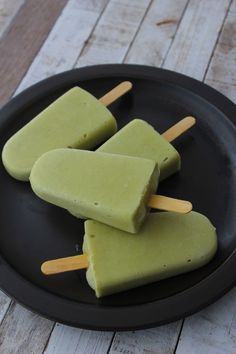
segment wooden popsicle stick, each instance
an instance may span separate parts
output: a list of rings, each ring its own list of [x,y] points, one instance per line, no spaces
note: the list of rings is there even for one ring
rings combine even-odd
[[[124,81],[115,87],[110,91],[107,93],[102,97],[99,100],[103,105],[108,106],[126,93],[131,90],[132,87],[132,83],[128,81]]]
[[[41,271],[46,275],[56,274],[75,270],[83,269],[88,267],[88,259],[86,254],[83,254],[79,255],[67,257],[51,260],[44,262],[41,266]]]
[[[196,119],[194,117],[190,116],[184,118],[163,133],[162,136],[169,142],[171,142],[181,135],[189,129],[196,123]]]
[[[192,206],[191,202],[183,200],[168,197],[160,195],[151,195],[147,205],[152,208],[167,211],[171,211],[186,214],[184,213],[188,213],[192,210]]]

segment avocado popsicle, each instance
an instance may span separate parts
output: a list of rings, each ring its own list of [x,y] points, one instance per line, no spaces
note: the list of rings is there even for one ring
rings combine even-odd
[[[108,226],[96,221],[88,220],[85,223],[85,233],[83,247],[84,254],[44,262],[41,268],[44,274],[55,274],[67,271],[87,268],[86,276],[88,283],[95,291],[97,297],[101,297],[133,288],[191,271],[204,265],[211,260],[217,249],[217,235],[214,227],[206,217],[196,212],[192,212],[184,215],[170,212],[164,212],[162,213],[151,213],[143,226],[135,236],[131,234]]]
[[[160,181],[168,177],[174,173],[180,170],[181,164],[181,159],[179,154],[176,149],[149,124],[143,120],[139,119],[134,119],[125,126],[97,149],[97,151],[109,153],[133,156],[146,158],[155,160],[158,164],[160,169]]]
[[[31,186],[36,195],[48,202],[66,209],[72,210],[88,218],[94,219],[117,228],[133,233],[136,233],[146,217],[150,207],[186,213],[192,209],[192,204],[187,201],[179,200],[162,196],[158,196],[154,195],[157,188],[159,176],[159,168],[155,161],[142,158],[106,153],[72,149],[57,149],[46,153],[39,158],[34,165],[31,172],[30,179]]]
[[[129,232],[136,232],[142,223],[149,209],[146,204],[149,196],[156,193],[159,175],[159,169],[155,162],[151,160],[127,156],[116,155],[82,150],[70,149],[58,149],[49,152],[43,155],[37,160],[32,169],[30,177],[30,181],[33,191],[41,198],[51,203],[66,209],[72,209],[88,218],[92,218],[115,227],[123,229]]]
[[[111,113],[105,106],[129,90],[133,86],[128,82],[123,82],[99,100],[88,92],[78,87],[72,88],[56,100],[11,137],[6,143],[2,152],[2,160],[5,167],[9,174],[13,177],[26,182],[29,178],[30,172],[35,161],[45,152],[58,148],[72,148],[89,149],[94,147],[108,138],[116,132],[117,128],[116,120]]]
[[[161,135],[148,123],[139,119],[134,119],[120,130],[95,151],[145,158],[156,161],[160,169],[160,181],[166,178],[180,169],[181,162],[179,153],[177,151],[170,142],[172,141],[185,132],[195,124],[196,120],[194,117],[189,116],[184,118]],[[75,210],[68,210],[71,214],[78,218],[85,218]]]
[[[208,262],[215,254],[217,247],[217,238],[215,229],[208,219],[204,216],[195,212],[183,215],[167,212],[150,214],[146,222],[135,237],[132,235],[92,220],[85,221],[85,233],[83,251],[87,255],[89,264],[86,275],[88,283],[95,290],[97,298],[122,291],[156,281],[190,271],[202,266]]]

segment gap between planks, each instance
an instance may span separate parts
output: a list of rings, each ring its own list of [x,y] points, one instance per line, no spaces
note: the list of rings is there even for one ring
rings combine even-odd
[[[4,304],[5,307],[2,308],[1,320],[3,321],[8,319],[8,317],[10,314],[10,309],[16,305],[17,307],[21,308],[21,306],[19,305],[17,305],[13,302],[7,297],[5,300],[5,296],[3,293],[4,299],[3,297],[2,303],[4,302],[5,306]],[[51,335],[51,334],[55,326],[55,322],[47,338],[46,344],[45,343],[44,347],[45,349],[45,344],[47,347],[47,345],[50,339]],[[19,18],[16,19],[18,24],[20,23],[22,18],[24,17],[21,12],[21,17],[19,21]],[[27,11],[24,11],[25,9],[23,8],[23,13],[25,16],[25,13],[29,12],[29,8],[27,8]],[[22,308],[23,313],[27,312],[29,311]],[[92,30],[95,27],[97,22],[93,25]],[[14,28],[17,27],[15,22],[13,25]],[[86,6],[88,6],[89,1],[86,1]],[[10,94],[9,94],[4,97],[9,98]],[[6,301],[5,302],[6,299],[10,302],[9,303],[5,303]],[[90,4],[94,4],[93,0]],[[99,17],[98,15],[98,19],[99,19],[101,15],[101,13]],[[9,30],[10,32],[11,30],[11,25]],[[102,4],[101,0],[100,2],[99,0],[100,4]],[[40,319],[43,321],[44,319],[45,318]],[[14,318],[11,320],[14,321]],[[29,84],[31,83],[29,82],[28,82]],[[31,314],[31,312],[28,313]],[[3,342],[1,345],[3,344],[4,346]],[[106,3],[107,5],[107,0]],[[80,4],[82,3],[81,1]],[[20,30],[19,33],[20,35]]]
[[[230,0],[230,2],[227,10],[225,14],[225,16],[223,20],[222,25],[218,33],[217,39],[214,46],[212,53],[209,60],[208,64],[204,73],[202,81],[205,82],[207,74],[211,65],[212,60],[216,50],[219,40],[219,39],[221,36],[224,26],[230,10],[230,8],[233,2],[233,0]]]
[[[130,48],[129,41],[130,43],[130,38],[127,42],[128,44],[127,49],[123,52],[125,53],[124,56],[126,54],[125,52],[128,52]],[[135,33],[134,31],[134,37],[135,36],[138,34],[138,33],[137,29]],[[124,61],[126,59],[123,57],[121,61]],[[135,37],[133,38],[133,42],[134,41],[136,37]],[[143,15],[142,20],[144,17]],[[96,22],[99,23],[99,21]],[[49,337],[48,339],[50,339]],[[151,3],[150,4],[151,6]],[[140,26],[139,27],[140,29]]]
[[[205,82],[209,84],[215,88],[235,102],[236,100],[236,79],[235,68],[236,46],[236,25],[235,21],[236,15],[236,1],[234,0],[231,5],[225,23],[215,50],[215,53],[211,61],[207,74],[205,78]]]
[[[211,53],[207,66],[203,75],[202,80],[204,82],[206,81],[206,77],[210,67],[215,54],[218,43],[225,25],[230,9],[233,2],[233,0],[230,0],[226,11],[220,28]],[[184,328],[185,322],[185,321],[189,321],[191,322],[192,317],[197,316],[195,315],[194,315],[189,318],[185,319],[184,319],[182,324],[175,348],[174,353],[176,353],[178,349],[180,339]],[[203,313],[204,313],[204,309],[200,312]],[[207,308],[205,311],[206,311],[209,309]],[[215,306],[215,305],[216,304],[212,305]],[[217,307],[217,302],[216,305]]]
[[[25,0],[0,0],[0,40],[4,34],[7,30],[9,25],[10,25],[14,18],[17,14],[22,5],[24,4]]]
[[[0,50],[1,54],[0,59],[0,69],[1,85],[5,89],[0,91],[0,104],[5,103],[13,93],[16,87],[19,83],[39,50],[62,10],[68,0],[26,0],[9,26],[7,31],[1,40],[0,45]]]
[[[154,0],[151,0],[148,5],[139,24],[135,33],[127,48],[127,50],[123,58],[122,63],[124,63],[126,59],[131,47],[134,42],[141,27],[142,26],[147,14],[149,11],[152,5]]]
[[[69,69],[73,68],[78,57],[81,53],[96,25],[108,2],[108,0],[81,0],[79,3],[78,0],[69,0],[62,13],[39,52],[14,94],[17,94],[29,86],[41,80]],[[79,23],[82,29],[78,32],[77,28]],[[64,58],[64,48],[67,48],[66,55]],[[65,27],[66,31],[61,30]]]
[[[183,11],[180,19],[176,27],[176,29],[173,35],[173,37],[168,49],[167,50],[165,55],[161,64],[161,67],[163,67],[165,63],[166,59],[167,58],[172,45],[174,41],[179,28],[183,18],[186,12],[187,6],[188,8],[189,2],[191,0],[188,0],[186,3],[186,4]]]
[[[75,64],[79,59],[82,54],[83,56],[83,52],[86,46],[89,42],[94,32],[96,27],[97,27],[97,23],[98,24],[100,19],[105,11],[109,3],[109,0],[105,3],[105,5],[102,10],[95,23],[94,24],[94,25],[88,37],[84,43],[84,44],[81,49],[74,63],[73,67],[74,69]]]
[[[219,38],[219,34],[215,39],[214,41],[214,45],[211,50],[212,51],[210,56],[209,59],[209,60],[213,57],[214,51],[216,47],[217,42]],[[220,33],[222,29],[224,24],[227,13],[230,7],[231,3],[229,3],[228,6],[227,10],[222,21],[221,20],[220,29]],[[177,341],[175,348],[175,352],[178,346],[178,342],[180,338],[183,326],[184,326],[184,322],[183,320],[182,324]],[[201,78],[201,72],[198,78],[198,79],[202,80],[204,76],[204,72],[203,70],[203,75]],[[185,15],[186,13],[187,5],[185,8]],[[167,57],[168,57],[169,51],[171,50],[169,50],[166,56]],[[173,40],[170,46],[170,47],[170,49],[173,42]],[[180,22],[178,27],[179,28],[181,23]],[[163,64],[164,66],[165,61],[164,59]],[[172,69],[170,65],[169,69]],[[183,17],[181,18],[184,18],[184,14]],[[176,32],[177,34],[177,29]],[[115,337],[114,340],[115,342]],[[175,36],[174,37],[175,39]],[[184,73],[184,70],[183,71]]]
[[[99,22],[99,21],[98,20],[98,22]],[[177,31],[176,32],[177,34]],[[137,34],[138,34],[138,33],[137,32]],[[172,43],[173,43],[173,42],[172,41]]]

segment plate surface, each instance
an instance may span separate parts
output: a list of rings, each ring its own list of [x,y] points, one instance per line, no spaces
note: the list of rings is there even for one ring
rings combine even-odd
[[[172,321],[194,312],[211,303],[232,287],[235,282],[236,254],[236,146],[236,109],[234,104],[215,90],[193,79],[170,71],[137,65],[102,65],[73,70],[47,79],[31,87],[10,101],[0,112],[0,141],[1,149],[9,137],[55,99],[73,86],[78,85],[99,97],[123,80],[133,81],[133,91],[109,107],[117,119],[119,129],[132,119],[139,118],[146,120],[161,133],[186,115],[194,115],[197,119],[197,125],[184,135],[176,140],[174,144],[182,156],[182,170],[159,185],[159,193],[192,201],[195,210],[206,215],[217,228],[219,247],[217,254],[209,264],[196,271],[101,299],[96,299],[94,293],[87,284],[84,271],[73,272],[49,277],[45,277],[40,271],[40,265],[44,260],[73,255],[81,252],[83,236],[83,222],[70,215],[67,211],[46,203],[35,196],[31,190],[29,183],[19,182],[9,176],[0,163],[1,218],[0,249],[0,287],[13,298],[30,309],[52,319],[69,325],[101,330],[125,330],[151,327]]]

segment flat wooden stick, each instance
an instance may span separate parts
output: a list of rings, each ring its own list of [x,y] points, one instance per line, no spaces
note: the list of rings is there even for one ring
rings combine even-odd
[[[112,103],[129,91],[130,91],[132,87],[132,83],[128,81],[124,81],[115,87],[110,91],[98,100],[106,106],[110,105]]]
[[[41,271],[46,275],[56,274],[75,270],[83,269],[88,267],[88,261],[86,253],[81,255],[79,255],[62,258],[51,260],[44,262],[41,266]]]
[[[174,125],[162,134],[163,137],[169,142],[171,142],[181,135],[189,129],[196,123],[196,119],[194,117],[188,116],[181,120],[176,124]]]
[[[172,198],[160,195],[151,195],[147,205],[152,208],[167,211],[171,211],[186,214],[184,213],[189,213],[192,209],[192,204],[188,201]]]

